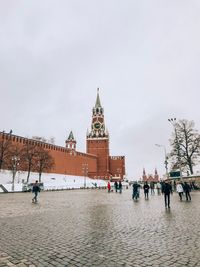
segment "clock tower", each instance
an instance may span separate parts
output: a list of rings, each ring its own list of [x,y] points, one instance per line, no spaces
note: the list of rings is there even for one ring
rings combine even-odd
[[[110,174],[109,161],[109,135],[107,130],[106,130],[104,118],[104,110],[102,106],[101,105],[99,94],[99,89],[97,89],[97,96],[95,105],[92,110],[92,119],[91,128],[89,132],[88,130],[86,142],[87,143],[87,147],[86,149],[88,154],[92,154],[97,156],[97,173],[93,174],[91,174],[92,177],[104,179],[109,179]]]

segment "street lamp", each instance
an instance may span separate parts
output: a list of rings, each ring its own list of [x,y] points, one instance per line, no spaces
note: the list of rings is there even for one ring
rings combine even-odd
[[[172,125],[174,128],[175,135],[176,145],[178,157],[178,165],[180,172],[180,176],[182,176],[181,165],[181,161],[180,150],[180,146],[177,132],[176,125],[176,118],[172,118],[168,119],[168,120]]]
[[[89,164],[86,163],[82,164],[82,169],[84,176],[84,188],[86,188],[86,177],[88,174],[88,165]]]
[[[166,173],[166,178],[168,178],[168,159],[166,151],[166,147],[164,145],[156,144],[154,144],[158,147],[163,147],[164,149],[165,161],[164,162]]]
[[[14,156],[11,158],[12,162],[12,168],[13,172],[12,183],[12,191],[14,191],[14,183],[17,170],[17,168],[19,164],[20,157],[16,156]]]

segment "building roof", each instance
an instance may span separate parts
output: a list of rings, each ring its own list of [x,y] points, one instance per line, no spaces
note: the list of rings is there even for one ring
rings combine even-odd
[[[75,141],[74,136],[72,131],[71,130],[69,136],[67,140],[69,141],[73,141],[71,140]]]

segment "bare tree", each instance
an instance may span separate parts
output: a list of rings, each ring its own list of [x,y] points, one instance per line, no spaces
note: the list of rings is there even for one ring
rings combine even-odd
[[[192,175],[193,173],[193,167],[197,164],[199,156],[200,156],[200,136],[198,132],[194,127],[195,125],[193,121],[184,120],[180,120],[174,124],[174,128],[175,130],[170,141],[172,150],[171,151],[170,156],[172,163],[172,167],[175,168],[179,168],[180,170],[185,171],[189,170]]]
[[[39,182],[41,182],[41,176],[44,171],[48,171],[52,169],[53,168],[55,163],[53,158],[48,151],[41,147],[38,147],[37,150],[36,158],[35,163],[34,170],[38,172],[39,174]]]
[[[52,137],[47,141],[51,144],[55,144],[55,139],[56,138]]]
[[[3,169],[7,168],[7,160],[9,156],[9,153],[12,142],[11,141],[10,136],[4,134],[4,132],[3,132],[0,137],[0,171],[3,167]]]
[[[6,165],[8,169],[12,171],[12,191],[14,191],[14,189],[15,177],[19,167],[20,162],[20,158],[22,154],[22,150],[20,146],[18,145],[13,145],[9,147],[8,157],[6,159]]]
[[[27,140],[26,145],[25,143],[22,149],[22,155],[21,159],[23,163],[24,168],[26,169],[28,173],[27,176],[27,183],[29,182],[30,174],[34,167],[34,163],[37,153],[36,149],[37,145],[36,144],[31,142],[32,141]]]

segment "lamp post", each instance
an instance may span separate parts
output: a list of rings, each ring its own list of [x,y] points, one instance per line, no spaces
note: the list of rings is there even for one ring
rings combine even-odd
[[[84,188],[86,188],[86,177],[88,173],[88,165],[89,164],[86,163],[82,164],[82,169],[84,176]]]
[[[176,118],[172,118],[168,119],[168,120],[172,125],[174,129],[175,135],[176,144],[178,159],[178,165],[180,172],[180,176],[182,176],[181,165],[180,149],[179,141],[176,127]]]
[[[163,147],[164,149],[165,161],[164,162],[166,173],[166,178],[168,178],[168,159],[166,151],[166,147],[164,145],[156,144],[154,144],[158,147]]]
[[[19,157],[15,155],[16,156],[14,156],[11,158],[12,162],[13,178],[12,176],[12,191],[14,191],[14,183],[17,170],[17,168],[19,164],[20,157]]]

